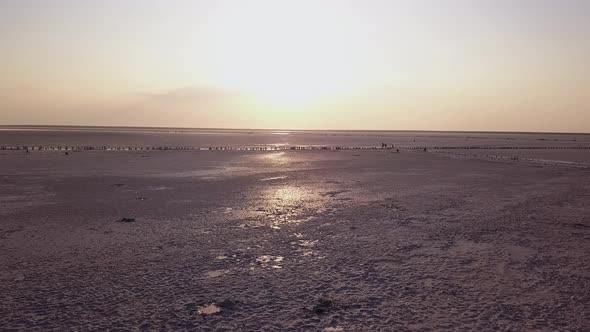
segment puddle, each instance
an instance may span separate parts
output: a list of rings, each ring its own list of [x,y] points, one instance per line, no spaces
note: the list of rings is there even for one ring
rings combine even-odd
[[[307,188],[300,186],[287,185],[273,186],[269,185],[262,194],[265,203],[257,207],[256,211],[263,219],[262,221],[271,226],[283,227],[289,224],[298,224],[309,220],[314,208],[321,203],[316,198],[317,195]]]
[[[225,167],[220,167],[204,169],[184,171],[167,173],[156,175],[162,177],[181,177],[179,178],[188,177],[192,177],[204,179],[217,179],[223,177],[232,177],[245,174],[249,174],[255,171],[249,167],[238,167],[229,166]]]
[[[163,186],[151,186],[147,188],[150,190],[158,191],[163,190],[170,190],[174,188]]]
[[[321,193],[320,195],[324,196],[328,196],[329,197],[334,198],[339,195],[342,194],[350,192],[350,190],[334,190],[336,191],[332,191]]]
[[[277,177],[273,177],[263,178],[259,180],[261,181],[271,181],[287,179],[289,177],[285,176],[278,176]]]
[[[268,162],[269,162],[277,164],[285,164],[289,162],[289,157],[284,153],[286,152],[279,152],[275,153],[271,153],[262,155],[259,157]]]

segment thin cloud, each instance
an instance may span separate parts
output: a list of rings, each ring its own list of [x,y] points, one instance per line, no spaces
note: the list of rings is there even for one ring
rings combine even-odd
[[[144,92],[136,94],[142,97],[147,101],[167,103],[203,102],[207,103],[212,102],[225,102],[234,100],[243,97],[241,93],[231,90],[212,87],[184,87],[182,88],[155,93],[151,92]]]

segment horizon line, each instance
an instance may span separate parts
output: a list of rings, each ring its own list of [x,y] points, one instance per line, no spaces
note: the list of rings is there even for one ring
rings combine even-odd
[[[0,129],[13,129],[54,128],[63,128],[63,130],[90,129],[130,129],[139,130],[143,129],[162,130],[208,130],[231,131],[280,131],[303,132],[395,132],[419,132],[426,133],[430,132],[435,133],[478,133],[507,134],[545,134],[568,135],[590,135],[590,132],[545,131],[528,131],[494,130],[447,130],[425,129],[297,129],[275,128],[241,128],[219,127],[177,127],[163,126],[165,127],[128,125],[124,126],[118,125],[109,125],[105,126],[91,125],[63,125],[53,124],[41,125],[19,124],[17,125],[14,124],[10,125],[0,125]]]

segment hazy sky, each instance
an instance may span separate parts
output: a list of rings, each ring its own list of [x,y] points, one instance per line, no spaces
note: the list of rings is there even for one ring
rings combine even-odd
[[[590,132],[590,0],[407,0],[210,0],[206,1],[90,0],[0,0],[0,124],[55,124],[265,128],[490,130],[561,131]]]

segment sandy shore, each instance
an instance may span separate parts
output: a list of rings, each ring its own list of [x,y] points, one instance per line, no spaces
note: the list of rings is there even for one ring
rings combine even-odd
[[[436,153],[377,151],[291,151],[281,152],[151,151],[147,152],[37,152],[5,152],[0,157],[0,330],[96,330],[115,329],[229,331],[553,331],[558,330],[581,331],[590,326],[590,170],[519,162],[458,158]],[[117,222],[122,218],[134,218],[133,222]]]

